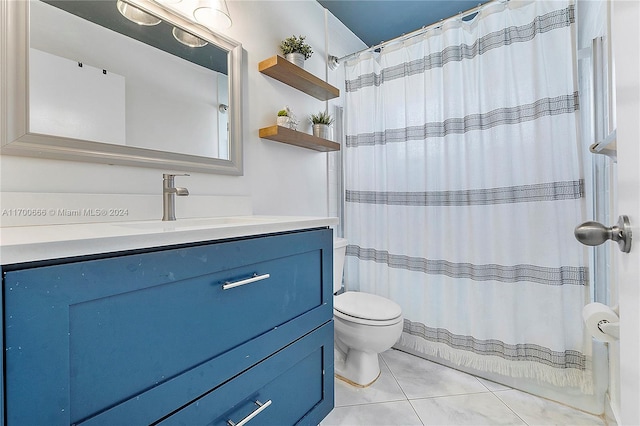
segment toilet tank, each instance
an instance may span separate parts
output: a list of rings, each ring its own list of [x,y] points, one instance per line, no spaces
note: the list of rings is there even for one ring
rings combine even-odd
[[[342,283],[342,278],[347,242],[347,240],[343,238],[335,238],[333,245],[333,266],[334,270],[333,287],[333,293],[337,292],[341,289]]]

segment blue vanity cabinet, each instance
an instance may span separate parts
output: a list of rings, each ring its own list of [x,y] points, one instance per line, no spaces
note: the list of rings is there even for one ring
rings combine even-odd
[[[228,426],[232,422],[237,424],[248,417],[255,418],[255,424],[263,426],[271,425],[275,426],[299,424],[315,426],[325,417],[312,409],[322,404],[326,400],[324,379],[334,380],[332,376],[326,377],[324,371],[332,371],[333,359],[333,348],[326,345],[333,340],[333,327],[327,323],[319,329],[303,337],[250,369],[238,377],[192,403],[160,423],[161,426],[203,424],[215,426]]]
[[[229,414],[236,423],[257,407],[251,399],[268,398],[273,401],[256,416],[255,424],[316,424],[333,408],[332,237],[331,229],[315,229],[180,247],[161,247],[143,252],[113,254],[90,259],[70,259],[46,265],[13,265],[3,268],[4,328],[4,417],[7,425],[39,425],[190,424],[210,424]]]

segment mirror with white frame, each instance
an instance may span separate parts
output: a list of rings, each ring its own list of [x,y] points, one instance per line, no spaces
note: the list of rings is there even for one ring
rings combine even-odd
[[[0,23],[7,42],[6,72],[1,81],[2,96],[9,102],[3,103],[3,121],[8,127],[2,133],[2,154],[30,156],[151,167],[183,171],[242,175],[241,70],[243,49],[239,43],[196,24],[150,0],[102,0],[31,0],[22,2],[10,2],[2,9]],[[153,25],[140,25],[126,19],[117,6],[132,7],[153,19]]]

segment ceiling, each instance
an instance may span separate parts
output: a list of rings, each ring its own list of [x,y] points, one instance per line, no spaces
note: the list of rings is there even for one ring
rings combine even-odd
[[[372,46],[418,29],[472,8],[488,1],[449,0],[316,0],[327,9],[368,46]]]

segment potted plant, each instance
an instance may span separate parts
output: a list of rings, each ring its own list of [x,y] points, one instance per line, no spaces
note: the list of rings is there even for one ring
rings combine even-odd
[[[310,116],[310,120],[313,126],[313,135],[325,139],[330,139],[330,131],[329,127],[334,121],[333,117],[327,112],[320,112],[317,114],[313,114]]]
[[[298,122],[295,115],[289,107],[285,106],[286,107],[278,111],[277,116],[277,120],[276,122],[278,126],[288,127],[289,128],[295,130],[297,129]]]
[[[281,42],[280,47],[286,59],[291,62],[304,69],[304,61],[309,58],[310,58],[313,53],[311,46],[305,43],[305,36],[291,36]]]
[[[289,113],[288,108],[287,108],[279,111],[278,110],[277,119],[277,125],[280,126],[288,127],[289,123]]]

